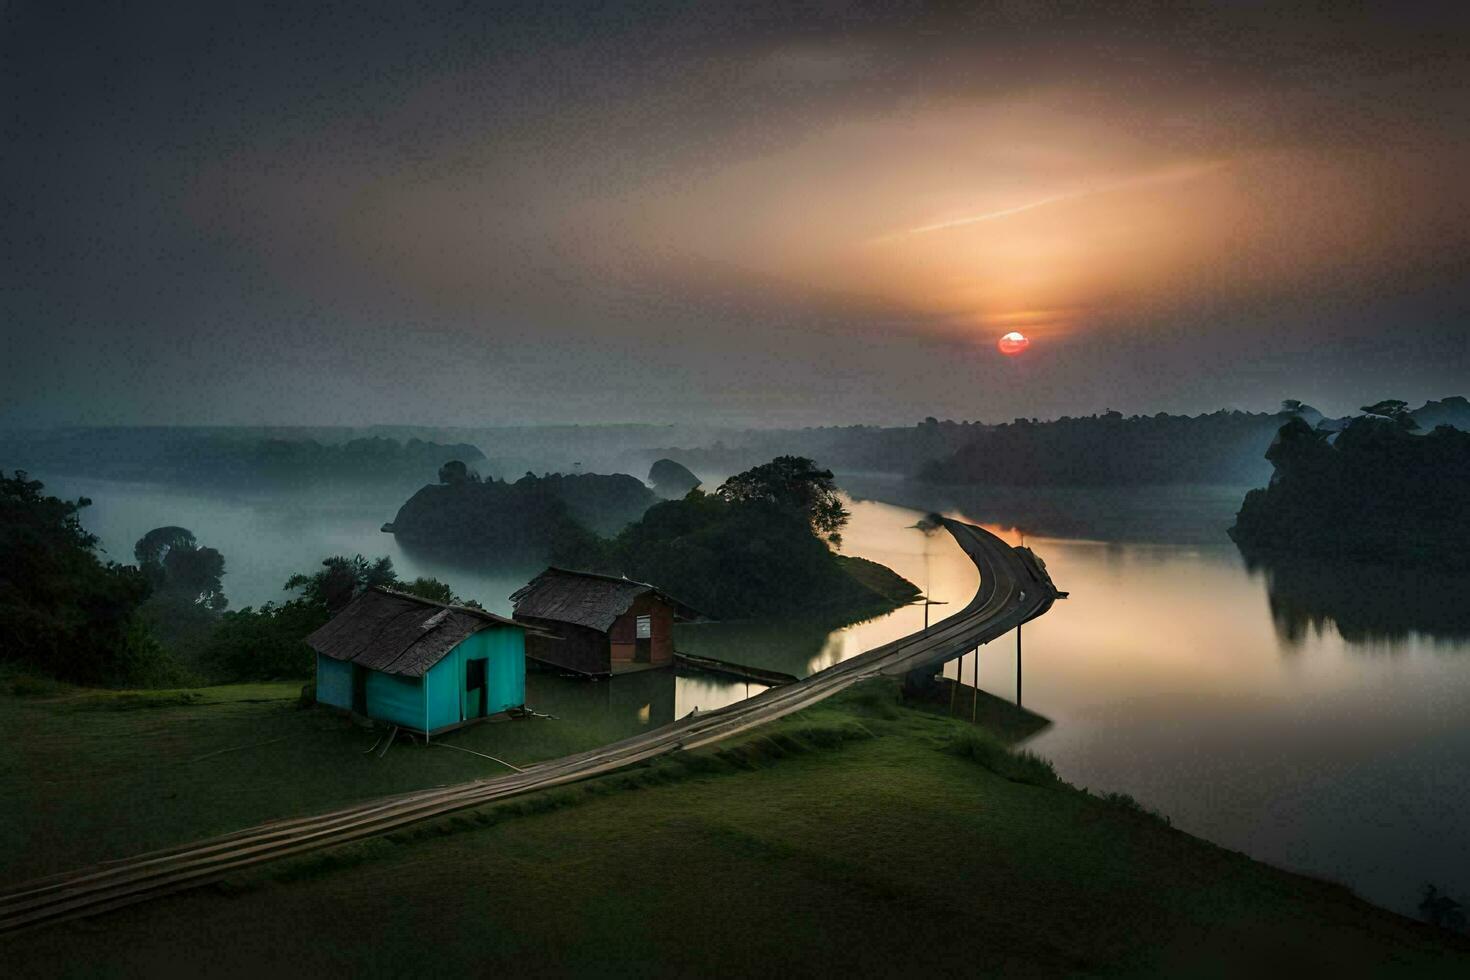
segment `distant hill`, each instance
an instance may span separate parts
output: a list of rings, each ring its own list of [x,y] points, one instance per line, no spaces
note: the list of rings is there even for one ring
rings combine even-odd
[[[1470,400],[1462,396],[1451,396],[1438,401],[1427,401],[1425,405],[1409,413],[1421,430],[1428,431],[1445,424],[1462,430],[1470,431]]]
[[[913,426],[886,427],[863,425],[818,427],[795,429],[754,429],[725,431],[713,442],[665,447],[656,451],[659,456],[677,458],[684,465],[704,474],[730,474],[781,455],[797,455],[820,459],[831,468],[845,472],[912,474],[928,461],[957,451],[987,426],[977,422],[940,421],[931,417]]]
[[[0,435],[0,460],[40,473],[208,485],[286,484],[343,481],[380,481],[422,477],[450,459],[460,459],[473,466],[485,459],[478,447],[465,443],[440,443],[411,437],[403,441],[379,436],[327,441],[257,429],[167,427],[120,427],[11,432]]]
[[[1117,412],[1044,422],[1020,419],[1008,424],[982,428],[956,453],[929,461],[918,470],[918,478],[927,483],[1011,486],[1108,486],[1229,483],[1247,484],[1264,479],[1269,471],[1260,456],[1288,414],[1222,411],[1198,416],[1155,415],[1126,417]]]

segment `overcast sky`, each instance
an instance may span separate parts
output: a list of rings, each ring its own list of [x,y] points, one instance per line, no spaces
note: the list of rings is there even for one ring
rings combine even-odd
[[[1338,4],[1131,5],[1006,3],[923,14],[891,4],[352,4],[66,3],[0,3],[0,424],[107,423],[503,424],[542,421],[697,421],[767,424],[911,422],[928,415],[989,420],[1092,412],[1265,408],[1295,396],[1337,413],[1389,395],[1416,401],[1470,389],[1470,63],[1463,5],[1386,4],[1365,14]],[[1002,358],[994,341],[1013,328],[1033,338],[1024,356]]]

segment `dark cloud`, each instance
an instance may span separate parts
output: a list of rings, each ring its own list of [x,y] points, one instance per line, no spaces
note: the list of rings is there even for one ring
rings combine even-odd
[[[683,418],[783,422],[1045,415],[1102,408],[1200,410],[1227,404],[1265,406],[1288,394],[1347,408],[1368,396],[1436,397],[1470,377],[1466,286],[1470,106],[1462,13],[1424,4],[1345,10],[1336,5],[963,5],[922,10],[891,4],[655,5],[68,5],[12,4],[0,11],[0,181],[1,422],[465,422]],[[996,359],[990,344],[1011,323],[1025,323],[1038,340],[1022,363]]]

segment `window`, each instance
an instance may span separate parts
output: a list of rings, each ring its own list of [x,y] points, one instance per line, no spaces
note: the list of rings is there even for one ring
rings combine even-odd
[[[466,690],[476,690],[486,686],[486,667],[487,661],[483,659],[475,659],[466,661]]]
[[[651,639],[651,615],[639,615],[636,620],[636,639]]]

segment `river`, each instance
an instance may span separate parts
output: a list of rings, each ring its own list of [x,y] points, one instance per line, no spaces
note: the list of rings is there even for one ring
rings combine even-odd
[[[926,591],[936,620],[968,601],[978,584],[975,568],[946,534],[924,534],[913,525],[929,509],[980,524],[1041,554],[1057,584],[1072,595],[1024,630],[1024,704],[1053,722],[1026,746],[1052,760],[1063,778],[1080,786],[1127,792],[1189,832],[1279,866],[1342,882],[1373,902],[1412,915],[1424,883],[1470,898],[1470,834],[1464,832],[1470,793],[1470,648],[1466,583],[1334,569],[1249,567],[1224,533],[1244,488],[1175,488],[1140,491],[942,491],[878,477],[849,477],[843,483],[858,492],[843,551],[887,564]],[[402,578],[432,574],[496,612],[509,613],[507,596],[539,569],[455,566],[406,552],[379,528],[414,487],[233,493],[63,477],[46,483],[48,492],[94,499],[82,518],[113,559],[131,561],[131,543],[155,525],[181,524],[227,557],[225,587],[233,608],[281,599],[284,580],[330,554],[390,555]],[[533,674],[527,700],[554,714],[597,719],[611,738],[747,696],[760,688],[717,679],[653,673],[582,685]],[[680,628],[679,647],[803,675],[922,627],[924,610],[915,605],[836,632],[819,623],[714,624]],[[1009,636],[983,649],[980,687],[1008,699],[1015,694],[1015,646]]]

